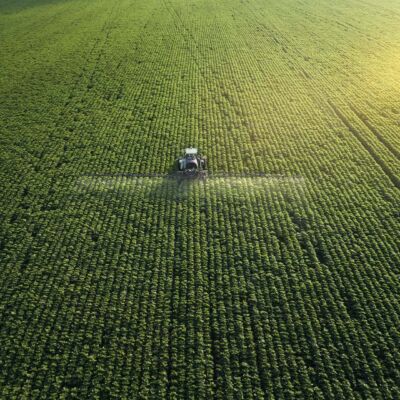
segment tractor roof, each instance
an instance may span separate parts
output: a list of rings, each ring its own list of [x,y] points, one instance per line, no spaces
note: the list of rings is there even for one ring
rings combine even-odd
[[[196,155],[198,152],[197,148],[186,148],[185,150],[185,154],[192,155]]]

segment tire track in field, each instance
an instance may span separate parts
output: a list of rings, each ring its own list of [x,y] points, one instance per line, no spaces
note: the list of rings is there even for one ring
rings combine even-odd
[[[226,117],[228,108],[237,118],[237,124],[244,126],[241,115],[235,106],[235,100],[228,92],[222,91],[220,86],[223,81],[220,75],[213,69],[210,70],[213,77],[212,83],[203,66],[201,61],[207,59],[207,56],[201,48],[199,40],[194,35],[183,18],[178,12],[170,0],[163,0],[165,7],[172,17],[175,26],[185,43],[188,44],[187,51],[197,68],[200,75],[200,79],[205,83],[206,90],[209,94],[218,111],[222,118],[221,121],[229,131],[229,122]],[[228,142],[233,140],[230,135],[224,136],[225,147],[231,147]],[[260,170],[260,166],[252,165],[252,170]],[[257,160],[252,148],[250,148],[252,155],[252,159]],[[242,153],[240,152],[234,155],[240,160]],[[257,64],[257,68],[263,73],[265,72]],[[191,43],[195,45],[196,51],[190,46]],[[205,135],[206,143],[209,135]],[[233,172],[240,174],[240,171],[236,170]],[[216,96],[220,93],[221,99]],[[236,164],[231,167],[235,168]],[[251,140],[250,135],[248,140]],[[243,131],[247,131],[245,128]]]
[[[173,5],[169,0],[164,0],[164,4],[171,16],[178,31],[186,43],[192,42],[199,48],[198,42]],[[215,380],[218,375],[218,352],[224,353],[222,349],[218,349],[218,341],[216,345],[215,338],[212,341],[212,354],[214,367],[213,374]],[[263,378],[263,372],[262,362],[257,352],[254,366],[263,390],[267,390],[265,382]],[[199,61],[198,56],[189,45],[187,49],[198,70],[202,79],[207,83],[207,78]],[[226,100],[227,104],[234,112],[237,116],[237,111],[229,97],[223,94],[222,97]],[[214,103],[215,103],[223,116],[224,113],[223,104],[217,101],[213,95]],[[250,327],[254,335],[255,333],[255,328],[251,322]],[[199,55],[204,58],[204,54],[199,50],[198,51]],[[217,310],[218,319],[221,319],[219,310]],[[206,85],[207,89],[212,93],[208,85]],[[227,324],[224,329],[229,330]],[[183,29],[179,29],[179,24]],[[184,32],[188,35],[189,39],[186,36]],[[178,23],[175,23],[177,19]]]
[[[362,134],[355,129],[339,109],[332,101],[328,99],[327,102],[334,113],[341,121],[347,128],[350,132],[358,141],[370,155],[390,180],[394,186],[398,189],[400,189],[400,180],[398,176],[394,174],[381,157],[377,153],[368,142],[367,140],[363,138]]]
[[[212,90],[210,90],[209,81],[200,63],[199,58],[203,57],[204,59],[204,55],[199,49],[198,42],[190,30],[186,25],[184,21],[169,0],[163,0],[164,5],[167,11],[171,16],[174,25],[185,43],[188,44],[187,51],[189,55],[192,59],[200,75],[200,79],[204,82],[208,92],[210,94],[214,104],[215,104],[221,115],[225,115],[225,110],[222,104],[216,99]],[[194,43],[197,47],[197,55],[190,46],[189,43]],[[227,146],[225,141],[226,148],[233,147],[231,146]],[[230,140],[226,137],[224,137],[224,140]],[[205,137],[207,142],[208,135]],[[227,103],[231,106],[229,102]]]
[[[353,112],[362,122],[375,136],[399,161],[400,159],[400,153],[391,143],[386,140],[383,136],[371,123],[366,115],[360,111],[357,110],[352,104],[348,103],[349,108],[353,111]]]
[[[290,59],[299,71],[305,78],[310,79],[313,75],[323,80],[329,90],[331,90],[331,83],[322,75],[320,71],[310,70],[310,66],[303,65],[303,64],[300,60],[304,58],[304,54],[294,45],[295,43],[285,36],[275,23],[271,25],[280,37],[278,42],[273,33],[265,23],[258,18],[259,16],[255,10],[247,3],[247,8],[251,14],[252,13],[257,24],[258,24],[269,33],[274,40],[288,48],[292,49],[294,54],[300,58],[292,58]],[[362,132],[358,132],[349,122],[343,114],[341,114],[345,121],[345,124],[352,133],[356,131],[358,140],[371,155],[374,154],[373,158],[391,180],[398,189],[399,187],[400,178],[391,169],[387,164],[373,148],[374,144],[374,140],[369,140],[363,137]],[[361,121],[366,128],[371,131],[378,141],[382,143],[389,152],[399,160],[400,160],[400,152],[387,140],[377,130],[369,121],[365,122],[366,118],[362,118],[360,113],[353,107],[350,108]],[[321,98],[325,98],[324,92],[320,90],[315,90],[316,95]],[[337,107],[333,108],[333,102],[328,102],[331,108],[340,112]],[[346,93],[340,90],[340,94],[346,97]],[[261,13],[260,15],[265,17],[265,14]],[[336,116],[340,115],[335,111]],[[343,123],[343,119],[339,117]]]
[[[178,32],[186,44],[187,43],[194,43],[198,50],[199,48],[198,42],[188,27],[171,2],[164,0],[165,7],[170,14],[173,22]],[[200,79],[207,83],[208,81],[200,62],[199,59],[205,55],[199,50],[197,52],[193,51],[192,47],[188,45],[187,50],[189,55],[192,59],[200,75]],[[219,373],[218,355],[224,353],[224,350],[219,343],[215,343],[216,338],[212,338],[212,347],[211,352],[213,359],[213,367],[214,381]],[[262,383],[262,370],[260,369],[259,360],[257,360],[256,366],[256,370],[260,380]],[[213,96],[214,102],[223,116],[223,105],[219,102]],[[233,105],[229,100],[225,98],[229,106],[234,109]],[[214,311],[218,315],[218,319],[221,319],[220,314],[220,310]],[[227,332],[230,329],[225,324],[224,328]],[[171,394],[171,386],[169,386],[167,393]],[[210,91],[210,87],[206,84],[206,88]],[[215,280],[215,285],[219,285],[218,284]],[[232,374],[226,374],[230,377]],[[236,110],[234,110],[234,111],[236,115]]]

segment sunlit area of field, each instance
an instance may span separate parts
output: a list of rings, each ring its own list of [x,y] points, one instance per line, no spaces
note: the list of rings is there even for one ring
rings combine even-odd
[[[395,399],[400,397],[400,297],[400,2],[393,0],[372,1],[366,0],[221,0],[6,0],[0,3],[0,399]],[[187,180],[176,176],[177,158],[191,145],[207,156],[207,178]]]

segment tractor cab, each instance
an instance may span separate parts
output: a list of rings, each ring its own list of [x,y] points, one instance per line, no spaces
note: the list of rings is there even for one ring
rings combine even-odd
[[[191,174],[201,171],[204,171],[206,166],[206,162],[205,158],[200,155],[197,148],[190,147],[185,149],[182,157],[178,158],[178,164],[179,170]]]
[[[187,170],[195,170],[199,167],[197,157],[198,152],[196,148],[187,148],[184,153],[185,165],[186,163],[185,168]]]

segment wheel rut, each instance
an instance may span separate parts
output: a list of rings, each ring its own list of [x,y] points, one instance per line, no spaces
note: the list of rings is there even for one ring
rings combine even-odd
[[[400,189],[400,180],[398,176],[394,174],[385,162],[362,135],[358,130],[354,128],[345,116],[339,109],[338,107],[329,100],[327,100],[330,107],[334,113],[347,128],[349,131],[358,141],[370,155],[374,160],[381,168],[386,175],[397,189]]]

